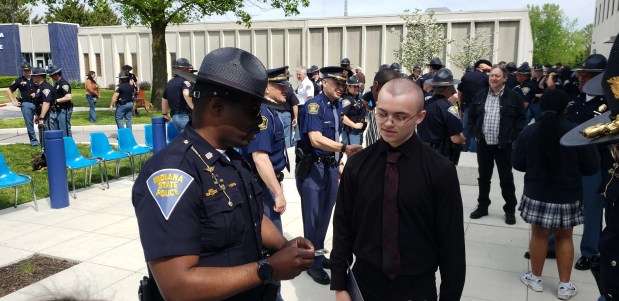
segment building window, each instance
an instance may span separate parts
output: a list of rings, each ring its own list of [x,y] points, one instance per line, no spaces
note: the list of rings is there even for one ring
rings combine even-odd
[[[125,62],[124,53],[118,53],[120,66],[120,69],[122,69],[122,67],[126,65]]]
[[[84,74],[87,75],[88,75],[91,70],[90,67],[89,55],[88,53],[84,53],[83,55],[85,70]]]
[[[170,52],[171,67],[172,65],[173,67],[176,63],[176,58],[177,60],[176,53],[174,52]]]
[[[101,68],[101,56],[98,52],[96,55],[95,53],[96,65],[96,71],[97,75],[102,75]]]
[[[137,58],[137,54],[135,53],[131,53],[131,57],[133,66],[133,72],[137,78],[138,75],[138,68],[139,66]]]

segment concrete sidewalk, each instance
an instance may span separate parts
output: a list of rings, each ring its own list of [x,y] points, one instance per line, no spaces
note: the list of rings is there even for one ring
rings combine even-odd
[[[75,266],[7,296],[0,300],[35,300],[42,297],[48,297],[52,293],[67,294],[105,300],[136,300],[138,282],[147,273],[131,200],[132,182],[129,177],[111,182],[109,190],[102,190],[99,185],[80,190],[67,208],[51,210],[48,199],[39,200],[39,212],[34,211],[32,202],[0,211],[0,227],[6,231],[0,231],[0,266],[11,264],[37,253],[81,262]],[[512,300],[516,301],[555,300],[558,283],[558,274],[555,260],[547,260],[544,271],[545,291],[540,293],[527,289],[519,280],[520,273],[529,269],[529,261],[523,258],[523,254],[528,248],[530,234],[529,225],[519,218],[516,225],[510,226],[504,224],[501,197],[498,179],[493,179],[491,197],[495,201],[490,208],[490,215],[479,220],[470,220],[469,215],[476,205],[477,187],[469,184],[475,184],[477,175],[475,154],[463,153],[458,170],[464,206],[464,223],[466,243],[467,276],[463,300]],[[292,281],[283,281],[282,293],[284,300],[333,300],[334,296],[327,286],[316,284],[305,272]],[[282,217],[285,236],[291,238],[303,235],[300,200],[292,177],[289,173],[283,183],[288,203],[286,212]],[[579,289],[579,294],[571,300],[596,300],[599,295],[591,272],[574,270],[571,277]],[[579,247],[582,231],[581,225],[574,230],[575,260],[579,257]],[[24,139],[23,134],[0,134],[0,142],[5,143]],[[98,127],[74,134],[78,142],[89,141],[89,130],[102,130]],[[515,172],[517,195],[522,193],[523,173]],[[332,234],[330,228],[326,242],[326,248],[332,249]],[[139,143],[143,141],[143,134],[137,126],[134,131]],[[114,134],[115,130],[106,130],[107,134]],[[441,274],[437,272],[437,285]]]

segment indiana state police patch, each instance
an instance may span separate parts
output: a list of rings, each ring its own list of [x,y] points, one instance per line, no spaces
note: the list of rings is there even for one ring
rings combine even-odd
[[[172,212],[182,196],[194,179],[189,174],[177,169],[162,169],[151,175],[146,182],[149,190],[154,199],[157,203],[165,219],[168,220]]]

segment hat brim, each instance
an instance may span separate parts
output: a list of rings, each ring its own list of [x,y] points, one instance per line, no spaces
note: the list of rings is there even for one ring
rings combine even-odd
[[[513,73],[515,74],[530,75],[533,73],[529,72],[520,72],[516,71],[516,72]]]
[[[582,135],[582,131],[587,127],[601,123],[607,123],[611,121],[610,116],[611,112],[607,111],[579,125],[571,130],[563,136],[560,140],[560,144],[567,147],[578,146],[591,145],[615,141],[615,140],[619,140],[619,133],[608,135],[600,136],[593,138],[587,138]]]
[[[62,70],[62,68],[60,68],[55,71],[51,73],[48,74],[50,75],[54,75],[60,73]]]
[[[455,79],[451,82],[435,82],[431,79],[428,79],[424,81],[424,83],[434,87],[447,86],[453,86],[458,84],[462,81]]]
[[[241,94],[243,95],[259,101],[263,104],[269,107],[276,109],[283,109],[283,105],[274,102],[267,99],[263,96],[259,96],[251,92],[246,90],[242,87],[240,87],[235,83],[229,82],[221,78],[216,77],[212,76],[208,76],[200,73],[195,74],[176,70],[172,72],[190,81],[195,83],[202,82],[214,85],[225,89],[231,92]]]
[[[288,81],[269,81],[270,84],[274,84],[283,86],[287,86],[290,85]]]
[[[578,68],[576,69],[571,69],[572,72],[602,72],[605,70],[603,69],[588,69]]]
[[[604,91],[602,87],[602,80],[605,73],[603,72],[602,72],[589,80],[583,87],[583,92],[584,92],[589,95],[594,95],[596,96],[605,95]]]

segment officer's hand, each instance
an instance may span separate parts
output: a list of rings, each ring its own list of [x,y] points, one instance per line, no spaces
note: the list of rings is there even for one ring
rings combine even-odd
[[[355,123],[354,129],[355,127],[355,129],[359,129],[359,130],[363,128],[363,123]]]
[[[335,297],[336,301],[352,301],[352,299],[350,295],[347,291],[336,291]]]
[[[279,213],[280,215],[284,213],[286,209],[286,201],[284,196],[283,194],[280,196],[276,196],[275,199],[275,204],[273,207],[274,211]]]
[[[39,119],[37,122],[39,128],[45,128],[44,121],[43,119]]]
[[[36,94],[35,93],[31,93],[31,98],[35,98],[36,96]]]
[[[291,122],[292,126],[296,126],[297,124],[297,119],[295,118],[296,119],[292,119],[292,124]]]
[[[277,280],[289,280],[294,278],[309,267],[314,263],[314,255],[313,251],[303,249],[294,247],[285,247],[274,254],[268,259],[268,263],[273,267],[273,278]]]
[[[171,120],[170,116],[166,115],[162,115],[163,119],[164,117],[164,122],[170,122]]]
[[[17,101],[16,101],[12,103],[13,105],[13,106],[17,107],[21,107],[21,103]]]
[[[346,145],[346,155],[349,157],[353,155],[363,149],[364,148],[360,145],[356,144]]]
[[[311,251],[313,252],[314,251],[314,247],[312,243],[308,239],[301,237],[297,237],[287,242],[284,247],[292,247],[299,248]]]
[[[112,113],[114,111],[113,106],[110,106],[109,109]]]

